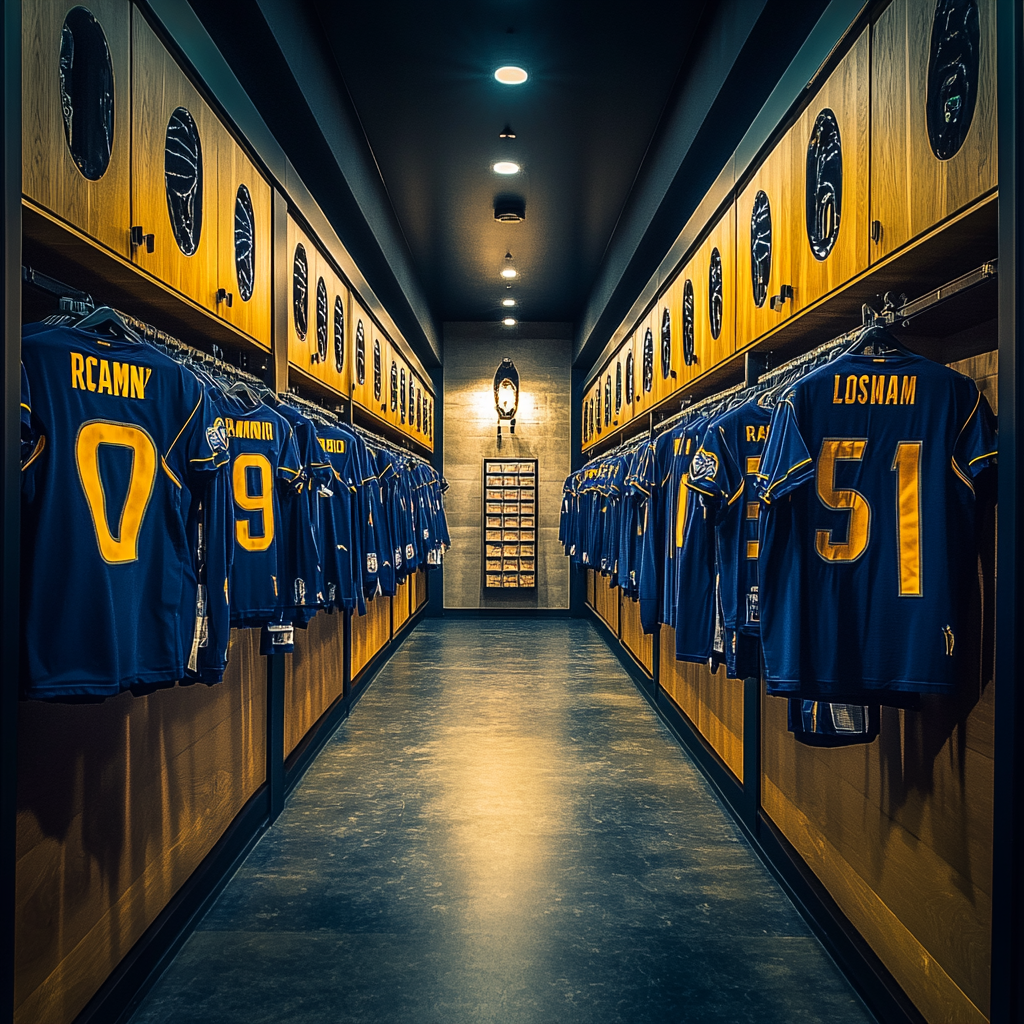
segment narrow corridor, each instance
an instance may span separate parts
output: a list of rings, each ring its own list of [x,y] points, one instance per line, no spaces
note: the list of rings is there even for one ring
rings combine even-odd
[[[868,1012],[714,797],[706,782],[639,693],[591,624],[567,620],[497,621],[447,619],[422,622],[388,664],[299,784],[280,819],[264,837],[132,1019],[137,1024],[186,1021],[216,1024],[399,1022],[410,1024],[539,1024],[805,1022],[869,1022]]]

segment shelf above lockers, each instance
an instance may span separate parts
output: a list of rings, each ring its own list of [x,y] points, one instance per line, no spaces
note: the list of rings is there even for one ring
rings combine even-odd
[[[432,441],[410,433],[407,429],[384,420],[358,405],[352,404],[352,418],[354,423],[381,436],[390,441],[422,456],[433,452],[433,445]]]

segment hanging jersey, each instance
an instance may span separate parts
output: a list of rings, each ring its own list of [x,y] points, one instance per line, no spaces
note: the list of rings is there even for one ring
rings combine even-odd
[[[941,365],[911,354],[880,357],[846,354],[799,381],[777,404],[762,461],[759,486],[769,507],[764,517],[759,562],[762,637],[769,692],[813,697],[885,690],[948,693],[966,673],[960,657],[971,630],[968,596],[977,579],[974,521],[975,479],[996,457],[993,416],[972,380]]]
[[[106,339],[74,328],[31,325],[23,333],[23,360],[31,387],[32,414],[39,436],[23,467],[22,594],[22,666],[26,693],[31,698],[107,697],[131,687],[169,684],[182,677],[194,628],[197,584],[186,524],[194,497],[228,457],[203,388],[188,371],[147,344]]]

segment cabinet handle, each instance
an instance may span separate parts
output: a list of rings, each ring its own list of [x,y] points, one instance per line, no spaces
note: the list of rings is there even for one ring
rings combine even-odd
[[[872,220],[870,227],[870,239],[876,244],[880,243],[882,236],[882,223],[878,220]]]
[[[770,304],[770,308],[775,312],[781,311],[786,301],[793,299],[793,289],[791,285],[781,285],[779,294],[771,297]]]
[[[215,297],[217,304],[223,302],[230,308],[233,304],[233,294],[220,287],[216,293]]]
[[[130,228],[130,239],[133,249],[138,249],[144,245],[147,253],[154,253],[154,234],[151,233],[145,234],[141,225],[135,225]]]

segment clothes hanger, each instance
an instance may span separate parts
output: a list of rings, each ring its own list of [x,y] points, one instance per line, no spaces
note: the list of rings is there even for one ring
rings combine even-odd
[[[113,307],[105,306],[99,306],[75,324],[77,328],[97,334],[105,333],[119,339],[139,343],[143,341],[142,337],[129,327]]]

